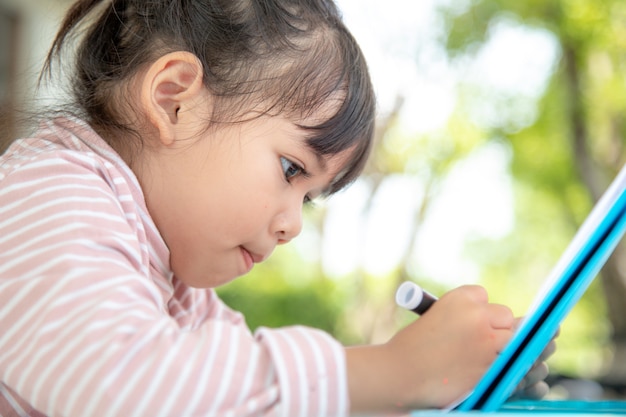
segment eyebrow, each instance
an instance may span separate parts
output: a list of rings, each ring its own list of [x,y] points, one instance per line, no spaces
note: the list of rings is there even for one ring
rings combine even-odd
[[[305,147],[308,152],[313,155],[317,164],[314,175],[322,175],[326,173],[328,168],[328,164],[325,157],[321,154],[317,152],[313,149],[307,144]],[[314,199],[323,196],[328,195],[336,178],[332,178],[328,184],[323,188],[319,189],[319,195],[315,196]],[[310,169],[302,168],[308,178],[313,175]],[[339,175],[340,173],[336,174]]]
[[[320,168],[323,172],[326,172],[327,168],[327,163],[323,155],[320,154],[312,150],[311,150],[314,154],[316,158],[318,164]]]
[[[337,180],[337,179],[342,177],[345,173],[346,167],[342,167],[330,181],[327,186],[320,190],[320,193],[318,197],[324,196],[328,197],[332,193],[333,187]],[[323,173],[327,172],[328,167],[328,163],[323,155],[316,152],[309,148],[309,149],[315,156],[319,166]],[[330,155],[331,157],[335,155]]]

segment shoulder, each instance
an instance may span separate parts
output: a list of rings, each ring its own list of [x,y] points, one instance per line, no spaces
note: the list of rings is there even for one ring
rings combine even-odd
[[[0,227],[17,227],[23,223],[44,222],[49,229],[64,230],[69,223],[96,226],[105,230],[142,235],[143,241],[145,212],[143,198],[137,184],[115,157],[99,151],[97,145],[106,150],[106,143],[100,144],[95,133],[84,133],[74,124],[60,127],[58,123],[44,124],[32,137],[18,140],[0,157],[0,217],[4,216],[7,222],[0,222]]]
[[[28,271],[31,266],[27,261],[32,258],[45,263],[52,259],[61,259],[65,256],[91,257],[95,259],[108,257],[111,262],[117,256],[130,259],[135,269],[145,269],[147,256],[142,249],[146,242],[145,231],[138,207],[133,198],[132,189],[124,175],[114,162],[90,148],[75,135],[63,131],[61,135],[44,126],[32,137],[15,141],[0,158],[0,234],[0,243],[0,265],[4,256],[11,256],[15,271]]]
[[[86,125],[75,121],[57,120],[42,123],[39,129],[33,136],[15,141],[0,158],[0,193],[9,192],[29,192],[55,186],[75,187],[68,193],[85,192],[90,189],[106,190],[119,199],[134,198],[134,194],[140,194],[136,180],[128,168],[114,151]]]

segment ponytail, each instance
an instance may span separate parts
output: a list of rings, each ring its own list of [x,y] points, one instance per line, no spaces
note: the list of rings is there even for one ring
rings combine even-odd
[[[52,60],[60,55],[66,40],[69,35],[74,29],[91,11],[104,2],[108,2],[110,0],[80,0],[73,4],[68,11],[53,42],[45,60],[44,65],[40,74],[40,82],[45,78],[51,76],[52,68]]]

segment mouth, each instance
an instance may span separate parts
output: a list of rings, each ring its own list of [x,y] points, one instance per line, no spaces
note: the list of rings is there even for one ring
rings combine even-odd
[[[250,271],[253,267],[255,263],[259,263],[263,261],[265,258],[265,256],[261,255],[251,252],[242,246],[240,248],[243,256],[247,271]]]

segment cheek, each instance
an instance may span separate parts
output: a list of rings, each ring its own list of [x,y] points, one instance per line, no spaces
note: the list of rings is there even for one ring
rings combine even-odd
[[[262,191],[255,187],[239,186],[241,187],[224,189],[214,195],[204,199],[201,206],[195,207],[191,210],[195,213],[197,226],[205,230],[209,236],[219,235],[229,241],[231,237],[235,239],[241,234],[253,228],[258,228],[259,223],[266,220],[270,205]]]

